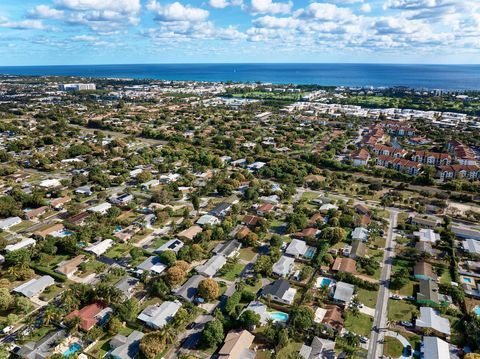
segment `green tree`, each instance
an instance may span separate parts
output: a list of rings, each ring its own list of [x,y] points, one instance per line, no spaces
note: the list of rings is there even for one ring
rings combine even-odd
[[[217,299],[219,294],[219,285],[214,279],[208,278],[201,280],[198,286],[198,295],[208,301],[211,301]]]
[[[260,319],[261,319],[259,314],[251,310],[247,310],[243,312],[239,318],[239,321],[241,325],[244,329],[252,330],[252,329],[260,324]]]
[[[215,348],[221,343],[223,342],[224,335],[224,331],[223,324],[219,320],[215,319],[206,324],[204,329],[202,333],[202,340],[205,345],[211,348]]]
[[[130,298],[123,303],[118,306],[118,313],[121,319],[122,319],[127,322],[132,322],[136,319],[137,315],[140,310],[140,306],[138,300],[135,298]]]
[[[0,310],[5,311],[3,310],[8,310],[13,304],[14,303],[14,299],[10,292],[8,288],[0,288]]]
[[[167,251],[164,251],[159,254],[159,257],[162,263],[169,267],[174,265],[176,261],[176,255],[174,251],[170,250],[165,250]]]

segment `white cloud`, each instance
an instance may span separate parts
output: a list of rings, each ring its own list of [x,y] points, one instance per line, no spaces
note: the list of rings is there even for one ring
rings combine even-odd
[[[273,14],[281,14],[281,13],[285,14],[290,12],[294,4],[290,1],[286,2],[274,2],[271,0],[251,0],[251,7],[252,13],[257,14],[264,14],[268,13]]]
[[[77,35],[72,38],[73,41],[87,42],[91,42],[98,41],[98,38],[94,36],[86,35]]]
[[[176,2],[164,5],[159,4],[157,1],[151,1],[148,5],[148,9],[156,13],[156,20],[165,22],[176,21],[199,22],[205,21],[209,17],[209,12],[206,10],[189,6],[190,5],[185,6],[178,2]]]
[[[37,30],[41,30],[46,29],[46,28],[42,21],[38,20],[27,20],[15,21],[11,21],[5,18],[0,18],[0,27],[7,28],[23,30],[33,29]]]
[[[123,13],[136,13],[140,11],[141,7],[140,0],[55,0],[54,3],[55,7],[78,11],[98,10],[102,11],[103,10],[117,11]]]
[[[280,18],[272,16],[264,16],[254,20],[253,23],[255,26],[265,28],[297,28],[300,24],[300,20],[293,18],[289,17],[285,18]]]
[[[32,18],[47,19],[59,19],[63,18],[64,14],[64,11],[55,9],[45,5],[39,5],[32,9],[27,12],[28,16]]]
[[[333,4],[327,3],[316,3],[316,2],[308,5],[306,9],[298,11],[296,15],[302,17],[325,21],[340,21],[345,22],[354,20],[355,16],[351,10],[347,8],[339,7]]]
[[[360,8],[362,12],[368,13],[372,11],[372,8],[370,4],[366,3],[364,4],[363,4]]]
[[[226,0],[209,0],[209,5],[214,8],[217,8],[221,9],[229,6],[231,4]]]

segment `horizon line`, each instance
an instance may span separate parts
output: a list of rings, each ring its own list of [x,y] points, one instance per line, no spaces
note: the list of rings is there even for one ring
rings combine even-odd
[[[83,66],[103,66],[150,65],[297,65],[295,64],[302,65],[308,64],[315,65],[381,65],[414,66],[480,66],[480,63],[411,63],[403,62],[398,63],[392,62],[164,62],[152,63],[102,63],[68,64],[53,64],[37,65],[33,64],[29,65],[0,65],[0,67],[52,67],[56,66],[60,67]]]

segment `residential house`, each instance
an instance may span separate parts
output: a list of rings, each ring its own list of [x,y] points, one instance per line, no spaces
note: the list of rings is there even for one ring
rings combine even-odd
[[[95,302],[85,306],[79,310],[75,310],[73,311],[65,317],[65,320],[70,320],[76,317],[80,317],[80,328],[85,331],[89,330],[98,323],[103,321],[111,310],[109,311],[103,311],[107,308],[99,302]]]
[[[117,289],[122,293],[123,300],[126,300],[132,298],[135,292],[135,289],[139,282],[139,279],[129,276],[128,276],[119,280],[114,286]]]
[[[39,295],[48,287],[55,283],[52,277],[48,275],[45,275],[36,279],[32,279],[20,285],[13,289],[14,292],[21,294],[28,298],[31,298]]]
[[[103,255],[109,248],[113,246],[114,242],[110,239],[106,239],[84,248],[84,250],[95,254],[97,257]]]
[[[4,219],[0,220],[0,230],[4,231],[12,227],[13,226],[20,224],[22,221],[23,220],[19,217],[11,217]]]
[[[205,263],[196,267],[196,272],[207,277],[212,277],[226,264],[227,260],[223,255],[216,255],[212,257]]]
[[[316,237],[319,231],[315,228],[313,228],[309,227],[304,229],[300,232],[295,233],[294,236],[298,238],[308,238],[312,239]]]
[[[450,348],[448,343],[437,337],[429,336],[423,336],[423,342],[421,348],[422,359],[451,359],[450,352]]]
[[[339,332],[343,329],[344,321],[342,315],[341,309],[338,306],[334,305],[327,305],[325,306],[326,312],[323,318],[322,323],[324,324],[328,327],[338,332]]]
[[[140,342],[144,335],[143,333],[135,330],[127,336],[120,334],[115,335],[110,341],[109,343],[111,351],[110,352],[110,356],[114,359],[134,359],[138,355],[140,347]]]
[[[305,359],[335,359],[337,358],[335,350],[335,341],[314,336],[310,346],[303,344],[299,352],[300,356]]]
[[[38,341],[28,342],[20,347],[18,351],[15,353],[18,357],[26,359],[45,359],[50,357],[53,355],[53,351],[58,345],[58,344],[66,339],[67,335],[66,331],[63,329],[50,332]]]
[[[465,252],[473,254],[480,255],[480,241],[472,239],[473,238],[468,238],[462,242],[463,250],[464,248]]]
[[[286,249],[285,254],[292,257],[296,258],[303,257],[307,251],[308,247],[305,241],[296,239],[292,239],[292,240]]]
[[[357,227],[352,231],[351,236],[353,240],[359,240],[363,242],[367,242],[369,235],[369,231],[366,229],[362,227]]]
[[[129,240],[137,233],[141,230],[137,227],[133,225],[131,225],[127,227],[122,229],[121,230],[114,233],[114,237],[118,238],[119,242],[125,243]]]
[[[177,239],[171,239],[155,250],[156,253],[160,253],[164,251],[169,250],[174,251],[176,254],[184,245],[184,244],[181,240]]]
[[[153,180],[150,180],[141,184],[140,187],[141,185],[142,190],[148,190],[152,188],[160,185],[160,181],[156,179],[151,179]]]
[[[91,214],[86,211],[82,211],[84,212],[81,212],[68,218],[67,221],[73,224],[81,226],[81,225],[85,224],[86,220],[88,219],[90,215]]]
[[[439,166],[451,165],[451,156],[447,153],[440,153],[425,151],[415,151],[411,158],[412,161],[421,163],[434,166],[436,165]]]
[[[350,302],[353,296],[354,292],[354,285],[348,283],[342,282],[336,282],[333,296],[333,300],[337,303],[344,305]]]
[[[293,303],[297,290],[291,286],[287,280],[283,279],[279,279],[263,287],[261,291],[261,296],[268,299],[278,302],[291,305]]]
[[[429,254],[430,256],[434,256],[435,255],[435,251],[433,248],[431,243],[429,242],[418,242],[415,244],[415,248],[420,252],[423,252]]]
[[[212,216],[219,217],[224,217],[230,210],[233,204],[225,202],[221,202],[212,209],[208,214]]]
[[[194,225],[190,227],[189,228],[182,231],[177,234],[177,237],[182,240],[187,241],[192,241],[198,233],[202,232],[203,231],[202,227],[201,227],[197,225]]]
[[[60,223],[54,223],[56,224],[51,224],[43,227],[33,233],[33,236],[36,238],[44,239],[49,235],[51,235],[56,232],[60,232],[64,230],[64,225]]]
[[[224,345],[220,349],[218,353],[218,359],[254,359],[257,353],[249,348],[253,343],[255,336],[246,330],[237,331],[232,329],[227,335],[224,341]]]
[[[256,226],[259,221],[263,220],[262,218],[257,216],[251,215],[247,215],[243,217],[242,222],[244,224],[248,226]]]
[[[354,207],[355,211],[359,214],[361,215],[365,215],[369,216],[370,215],[370,211],[367,207],[362,204],[356,204]]]
[[[93,193],[90,187],[88,186],[81,186],[74,190],[75,194],[77,194],[87,196],[91,196]]]
[[[248,310],[252,311],[259,315],[260,317],[260,325],[264,325],[267,324],[268,320],[271,319],[271,318],[268,312],[268,308],[266,305],[259,301],[251,301],[248,306],[243,309],[240,315],[244,312]]]
[[[213,249],[213,253],[215,254],[224,256],[226,258],[233,258],[237,256],[238,255],[242,245],[239,241],[238,241],[234,239],[232,240],[219,244]],[[248,228],[244,227],[242,228],[244,228],[248,230]]]
[[[131,194],[129,193],[126,193],[116,196],[110,198],[110,202],[116,205],[121,206],[125,206],[131,202],[134,198],[135,197]]]
[[[436,281],[438,276],[434,273],[433,268],[431,264],[423,260],[419,260],[416,264],[414,268],[414,277],[417,279],[431,280]]]
[[[71,198],[67,196],[63,197],[57,198],[51,201],[50,204],[51,207],[56,210],[60,210],[63,209],[64,205],[70,202],[71,200]]]
[[[88,258],[84,255],[78,255],[72,259],[65,261],[62,262],[58,264],[55,270],[58,273],[64,275],[68,278],[71,278],[75,273],[78,269],[78,267],[80,264],[88,261]]]
[[[440,305],[443,306],[447,306],[451,303],[451,299],[449,296],[440,294],[439,292],[439,288],[437,283],[431,280],[419,280],[419,290],[416,296],[416,300],[419,305],[426,305],[435,307]]]
[[[353,240],[349,256],[353,259],[359,258],[363,258],[366,256],[367,250],[366,244],[360,240]]]
[[[353,166],[366,166],[370,158],[370,153],[366,150],[362,148],[352,152],[350,155],[350,158],[352,162]]]
[[[273,265],[272,270],[272,274],[276,275],[280,277],[288,277],[293,269],[294,267],[294,258],[289,257],[285,256],[281,256],[279,260],[275,263]]]
[[[380,155],[393,157],[396,158],[403,158],[407,154],[406,150],[400,148],[396,148],[378,144],[378,145],[373,146],[372,151],[378,156]]]
[[[108,210],[112,207],[110,203],[105,202],[94,206],[93,206],[87,209],[87,211],[94,213],[98,213],[103,215],[107,213]]]
[[[479,241],[480,241],[480,231],[476,229],[472,228],[468,228],[462,227],[452,226],[451,230],[457,237],[465,239],[473,239]]]
[[[178,300],[174,301],[166,301],[159,305],[149,305],[139,314],[137,318],[148,326],[154,329],[159,329],[165,326],[175,315],[182,305]]]
[[[420,229],[419,231],[415,232],[413,232],[414,236],[418,237],[420,242],[429,242],[433,244],[440,240],[440,234],[439,234],[433,231],[435,230],[429,229]]]
[[[376,162],[377,165],[389,168],[415,176],[419,174],[422,168],[422,164],[402,158],[398,158],[387,156],[381,155],[377,157]]]
[[[177,296],[181,297],[187,301],[192,302],[194,299],[197,293],[199,284],[205,277],[201,275],[194,275],[188,279],[182,286],[174,291]]]
[[[29,210],[24,212],[25,218],[28,220],[32,220],[36,219],[42,215],[45,214],[48,209],[48,207],[46,206],[42,206],[40,207],[35,209]]]
[[[210,225],[212,226],[220,223],[220,221],[217,217],[207,214],[206,215],[202,215],[197,221],[196,224],[200,226]]]
[[[334,262],[331,269],[336,272],[345,272],[353,274],[357,273],[356,272],[356,263],[354,259],[348,258],[337,257]]]
[[[136,267],[138,271],[142,271],[151,272],[157,274],[161,274],[167,267],[167,266],[163,264],[158,256],[150,256]]]
[[[451,335],[450,323],[448,319],[440,316],[439,312],[432,308],[428,307],[420,307],[420,315],[415,322],[415,326],[421,330],[423,329],[427,329],[431,331],[437,336],[443,337],[447,337]]]
[[[480,179],[480,167],[476,165],[469,165],[453,164],[455,165],[437,166],[436,171],[436,175],[438,179],[445,180],[457,178],[460,179],[469,179],[473,180]]]
[[[422,227],[434,229],[435,228],[440,224],[439,220],[435,218],[429,218],[418,216],[413,216],[415,217],[410,217],[410,220],[411,224],[417,225]]]
[[[257,215],[262,216],[264,216],[274,208],[274,205],[270,203],[264,203],[258,207],[256,211]]]
[[[27,248],[36,244],[36,242],[34,239],[30,238],[26,238],[15,244],[12,244],[5,246],[5,250],[7,253],[12,252],[18,250]]]

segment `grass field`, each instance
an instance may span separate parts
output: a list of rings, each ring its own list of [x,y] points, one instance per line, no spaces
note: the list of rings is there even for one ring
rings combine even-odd
[[[346,311],[345,314],[345,320],[344,325],[346,329],[350,331],[359,335],[365,336],[369,336],[372,328],[373,322],[373,318],[363,313],[359,313],[358,316],[353,316],[350,312]]]
[[[388,300],[388,319],[394,321],[411,321],[413,313],[417,312],[417,307],[414,305],[402,300]]]
[[[222,278],[229,281],[233,281],[239,276],[242,271],[244,267],[244,265],[240,263],[237,263],[232,266],[231,270],[230,270],[221,276],[221,278]]]
[[[360,288],[358,288],[357,293],[357,297],[360,302],[366,306],[373,308],[375,308],[377,299],[378,293],[377,291],[371,291]]]
[[[386,338],[385,336],[384,347],[384,352],[383,354],[389,357],[396,358],[400,357],[402,354],[403,350],[403,346],[399,340],[395,338],[387,336]]]
[[[246,261],[250,261],[254,258],[256,254],[252,249],[253,248],[242,248],[241,250],[240,248],[239,258]]]

